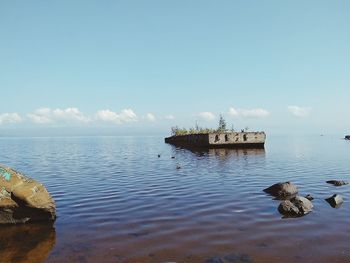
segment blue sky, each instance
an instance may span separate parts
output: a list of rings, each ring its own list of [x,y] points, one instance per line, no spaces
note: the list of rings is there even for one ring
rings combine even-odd
[[[0,107],[0,133],[59,133],[63,130],[69,130],[75,133],[103,133],[111,130],[113,134],[132,133],[167,133],[173,125],[192,127],[197,120],[200,126],[216,127],[219,114],[223,114],[229,123],[237,129],[248,127],[273,133],[350,133],[348,115],[350,111],[350,1],[204,1],[132,1],[77,1],[0,1],[0,88],[2,100]]]

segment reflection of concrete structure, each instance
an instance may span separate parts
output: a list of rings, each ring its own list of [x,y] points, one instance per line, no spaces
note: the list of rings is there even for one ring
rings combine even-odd
[[[0,226],[0,261],[3,262],[30,263],[37,263],[44,262],[55,245],[55,230],[51,224],[47,225],[27,224],[29,225],[23,224],[22,225],[10,226]]]
[[[264,148],[266,136],[265,132],[230,132],[228,133],[219,133],[197,134],[191,134],[187,135],[173,136],[165,138],[165,142],[171,144],[178,146],[190,147],[209,148]]]
[[[190,151],[196,155],[199,156],[206,156],[204,155],[226,159],[233,157],[247,156],[251,156],[264,157],[265,155],[265,149],[263,148],[246,148],[242,149],[236,148],[202,148],[184,147],[180,147]]]
[[[241,149],[223,148],[216,148],[212,149],[208,149],[208,151],[209,155],[216,156],[242,156],[247,155],[264,156],[265,154],[265,149],[263,148],[255,148]]]

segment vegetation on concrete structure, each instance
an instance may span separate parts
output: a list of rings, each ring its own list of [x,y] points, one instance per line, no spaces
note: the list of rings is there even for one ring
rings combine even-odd
[[[177,126],[172,127],[171,130],[171,135],[174,136],[186,135],[195,134],[201,134],[216,133],[221,132],[219,133],[224,133],[230,131],[230,132],[234,132],[234,126],[232,125],[230,130],[227,129],[227,125],[226,121],[222,115],[220,115],[218,127],[217,129],[209,128],[205,128],[199,127],[198,123],[196,122],[195,128],[185,129],[187,128],[180,128]]]

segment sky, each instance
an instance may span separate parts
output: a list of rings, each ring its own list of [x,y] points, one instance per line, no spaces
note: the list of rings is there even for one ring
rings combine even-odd
[[[276,1],[232,0],[181,0],[69,1],[0,1],[0,91],[2,102],[0,106],[0,136],[13,135],[98,135],[169,134],[171,126],[192,127],[197,123],[203,127],[216,127],[220,113],[237,131],[248,126],[251,130],[262,130],[272,134],[341,134],[350,133],[349,115],[350,111],[350,1],[296,0]]]

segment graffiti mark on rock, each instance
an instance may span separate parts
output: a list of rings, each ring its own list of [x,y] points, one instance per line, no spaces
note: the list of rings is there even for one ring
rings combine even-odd
[[[0,176],[4,177],[6,179],[4,180],[10,181],[11,177],[11,174],[4,169],[2,168],[0,168]]]

